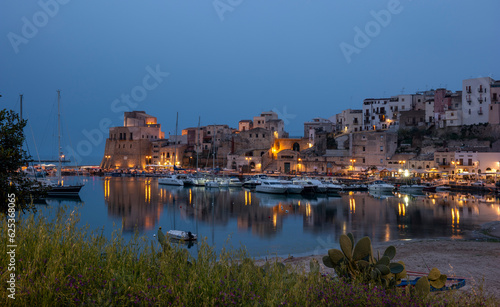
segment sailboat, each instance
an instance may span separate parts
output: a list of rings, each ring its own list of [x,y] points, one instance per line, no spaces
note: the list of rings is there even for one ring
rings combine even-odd
[[[61,145],[61,134],[60,111],[60,90],[57,91],[58,95],[58,153],[59,153],[57,169],[57,183],[47,178],[39,178],[38,181],[44,186],[49,188],[47,195],[51,197],[78,197],[83,184],[70,185],[64,184],[61,175],[62,163],[64,156]]]

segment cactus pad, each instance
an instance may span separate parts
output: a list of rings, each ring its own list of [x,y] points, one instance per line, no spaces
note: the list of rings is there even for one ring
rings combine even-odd
[[[372,250],[371,241],[369,237],[363,237],[363,238],[359,240],[355,246],[354,250],[353,255],[354,260],[359,260],[363,259],[372,255]]]
[[[342,234],[339,239],[340,246],[342,251],[347,259],[350,260],[352,259],[352,243],[350,239],[347,235]]]
[[[391,246],[387,247],[387,248],[384,253],[384,256],[386,256],[391,260],[395,257],[396,253],[396,248],[394,246]]]

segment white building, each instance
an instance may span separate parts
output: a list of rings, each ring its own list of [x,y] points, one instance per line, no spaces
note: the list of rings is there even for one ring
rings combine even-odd
[[[349,133],[361,131],[363,130],[363,115],[362,110],[356,110],[348,109],[343,111],[335,116],[336,130],[341,131],[345,133]]]
[[[374,130],[387,129],[392,126],[396,126],[399,124],[400,112],[403,111],[408,111],[413,109],[413,95],[409,94],[404,95],[399,95],[388,98],[379,98],[375,99],[371,98],[363,100],[363,130]]]
[[[487,123],[489,118],[489,110],[491,86],[495,81],[489,77],[484,77],[480,78],[468,79],[462,81],[462,125],[469,125],[483,123]]]

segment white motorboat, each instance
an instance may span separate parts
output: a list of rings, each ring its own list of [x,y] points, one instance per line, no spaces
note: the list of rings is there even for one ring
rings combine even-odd
[[[343,186],[342,185],[327,181],[322,181],[322,183],[327,189],[327,193],[337,193],[343,190]]]
[[[300,194],[303,190],[304,189],[302,185],[293,184],[293,182],[291,181],[285,180],[281,180],[280,183],[286,186],[287,190],[285,191],[289,194]]]
[[[193,182],[195,186],[205,186],[205,184],[207,180],[206,178],[202,177],[196,177],[198,178],[193,178]]]
[[[301,179],[293,179],[292,182],[295,185],[299,185],[303,187],[302,193],[315,193],[317,189],[317,186],[311,182],[307,180]]]
[[[216,180],[218,183],[220,188],[221,187],[229,187],[229,179],[221,178],[217,178]]]
[[[243,186],[243,182],[242,182],[237,178],[230,178],[229,181],[229,187],[241,187]]]
[[[378,192],[391,192],[395,189],[394,185],[390,184],[387,183],[381,180],[379,180],[372,182],[368,187],[369,191]]]
[[[256,188],[256,192],[268,193],[277,194],[282,194],[286,193],[287,189],[288,188],[284,185],[279,182],[281,181],[269,179],[271,180],[262,180],[260,186],[259,184]]]
[[[184,182],[175,175],[169,175],[171,176],[167,176],[159,178],[158,179],[158,184],[170,185],[177,186],[183,186],[184,184]]]
[[[316,186],[316,188],[315,192],[318,193],[326,193],[328,192],[328,188],[326,184],[325,185],[322,181],[312,178],[307,178],[306,181]]]
[[[183,181],[183,185],[186,186],[194,185],[194,178],[192,176],[184,174],[177,174],[176,177],[178,179],[182,181]]]
[[[189,231],[174,230],[170,230],[166,233],[168,237],[168,238],[177,240],[192,241],[197,240],[197,234],[193,234]]]
[[[210,179],[212,180],[207,180],[205,183],[205,188],[216,188],[218,189],[220,187],[219,182],[214,179]]]

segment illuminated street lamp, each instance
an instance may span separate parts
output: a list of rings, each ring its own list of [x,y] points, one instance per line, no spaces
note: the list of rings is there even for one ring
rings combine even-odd
[[[356,163],[356,160],[354,159],[350,159],[351,165],[351,170],[354,171],[354,166],[353,165],[355,161]]]
[[[451,163],[454,167],[454,175],[453,177],[455,180],[456,176],[456,172],[457,166],[461,165],[460,164],[460,161],[451,161]]]

